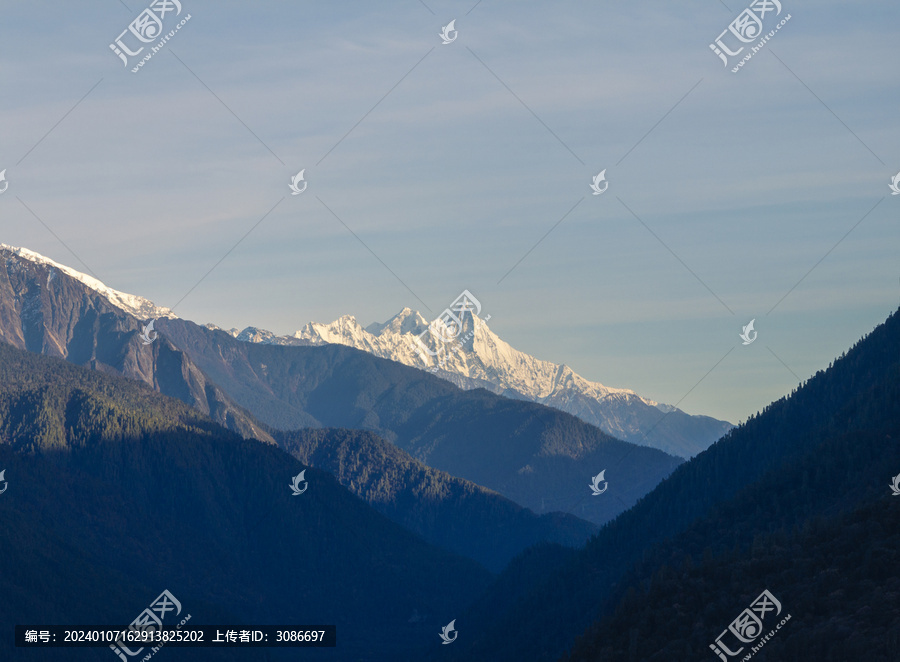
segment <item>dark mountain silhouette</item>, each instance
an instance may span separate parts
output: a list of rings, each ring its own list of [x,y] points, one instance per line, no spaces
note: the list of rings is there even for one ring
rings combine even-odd
[[[555,542],[571,547],[582,546],[597,529],[595,525],[564,513],[552,513],[539,516],[490,490],[431,468],[415,460],[403,451],[370,432],[351,430],[320,429],[273,433],[280,446],[303,463],[330,472],[342,484],[392,520],[417,533],[429,542],[479,562],[492,571],[499,572],[521,551],[538,542]]]
[[[324,660],[409,660],[415,647],[441,644],[436,633],[485,587],[491,576],[481,565],[434,547],[382,516],[324,472],[304,466],[273,445],[240,438],[190,408],[135,381],[87,370],[56,359],[23,352],[0,342],[0,468],[9,487],[0,496],[0,626],[0,660],[89,660],[115,657],[105,649],[11,649],[11,635],[14,624],[128,624],[165,589],[172,591],[197,624],[337,624],[339,649],[307,651]],[[253,652],[178,649],[161,653],[178,659],[295,660],[299,653],[276,648]],[[293,497],[288,483],[304,468],[307,492]]]
[[[463,660],[557,660],[592,623],[596,623],[580,640],[571,660],[658,660],[711,654],[707,646],[764,588],[785,596],[785,603],[813,605],[796,596],[815,581],[809,571],[792,580],[783,572],[812,525],[836,535],[849,522],[859,527],[876,502],[893,507],[887,484],[900,467],[890,465],[900,458],[900,313],[896,312],[846,354],[784,398],[778,400],[672,474],[638,504],[606,526],[569,561],[548,574],[535,570],[518,596],[501,609],[480,610],[477,603],[461,620],[473,615],[470,635],[440,659]],[[851,576],[869,578],[855,592],[846,610],[833,599],[814,627],[823,628],[822,622],[857,623],[868,636],[900,626],[895,596],[880,595],[878,578],[885,570],[873,554],[861,548],[842,558],[827,556],[822,545],[814,567],[853,569]],[[679,568],[695,566],[709,602],[700,606],[672,584],[673,568]],[[675,632],[659,617],[637,621],[659,606],[647,593],[649,587],[665,588],[667,615],[678,611],[681,624],[690,623],[688,630]],[[748,583],[714,589],[723,558],[732,558]],[[876,600],[885,600],[887,613],[864,625],[865,612],[852,612],[853,605]],[[779,646],[798,651],[806,637],[798,633],[779,633]],[[765,540],[773,540],[782,548],[769,557],[784,562],[758,565]],[[821,659],[862,659],[849,654],[860,649],[859,639],[843,649],[848,653]],[[837,550],[851,547],[852,527],[839,537]],[[493,588],[481,600],[496,600],[502,589]],[[874,526],[886,526],[890,520],[880,516]],[[771,659],[820,659],[806,655]]]
[[[900,505],[889,490],[890,472],[885,469],[885,457],[895,459],[900,474],[900,427],[893,428],[887,437],[883,430],[848,433],[828,440],[815,452],[766,477],[710,517],[677,537],[667,550],[657,549],[629,580],[630,587],[613,611],[591,626],[564,662],[590,662],[597,660],[717,659],[708,647],[765,588],[782,603],[783,614],[763,621],[766,634],[789,613],[791,619],[753,660],[868,660],[890,662],[900,659],[900,578],[895,570],[900,559]],[[734,652],[743,645],[728,636],[725,640]],[[751,652],[753,644],[747,644],[736,660]],[[816,454],[832,457],[830,462],[816,461]],[[798,508],[784,508],[793,501]]]

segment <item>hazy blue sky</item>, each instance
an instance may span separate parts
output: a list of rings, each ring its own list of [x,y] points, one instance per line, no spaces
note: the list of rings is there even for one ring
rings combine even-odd
[[[492,329],[514,346],[544,359],[565,363],[587,378],[738,423],[838,356],[900,304],[900,196],[890,196],[889,181],[900,169],[900,60],[896,38],[900,9],[896,2],[781,2],[790,21],[735,75],[708,46],[751,1],[657,2],[458,2],[245,2],[182,0],[190,21],[135,75],[108,46],[152,0],[91,2],[4,3],[0,33],[0,166],[10,185],[0,197],[0,242],[30,248],[81,270],[90,270],[109,285],[173,307],[230,249],[235,248],[175,310],[182,317],[229,328],[253,325],[288,334],[305,324],[353,313],[362,324],[386,320],[406,305],[436,315],[466,287],[482,301]],[[591,196],[591,177],[606,167],[609,190]],[[758,340],[744,347],[737,334],[755,317]],[[304,167],[308,190],[291,197],[288,183]],[[457,41],[442,46],[438,32],[456,18]]]

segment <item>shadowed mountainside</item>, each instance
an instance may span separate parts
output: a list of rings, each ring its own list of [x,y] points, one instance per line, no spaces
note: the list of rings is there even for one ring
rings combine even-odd
[[[431,468],[415,460],[397,447],[369,432],[350,430],[319,429],[274,434],[280,446],[303,463],[330,472],[341,483],[390,519],[419,534],[427,541],[450,551],[476,560],[495,572],[502,570],[514,556],[533,544],[549,542],[575,547],[583,545],[598,529],[594,524],[563,513],[551,513],[539,516],[490,490]]]
[[[318,659],[383,661],[408,658],[416,646],[441,644],[435,633],[485,587],[491,575],[481,565],[432,546],[378,513],[325,472],[304,466],[272,444],[242,439],[177,401],[159,394],[139,383],[106,375],[0,344],[0,464],[8,488],[0,497],[0,624],[9,633],[15,623],[121,624],[131,622],[164,588],[174,593],[197,624],[337,624],[339,648],[316,650]],[[0,659],[35,660],[90,660],[112,654],[102,649],[12,649],[10,636],[0,638]],[[216,659],[296,659],[297,651],[268,649],[260,651],[216,651]],[[295,498],[287,485],[304,468],[307,490]],[[208,649],[180,649],[177,659],[210,660]]]
[[[223,332],[176,319],[161,319],[157,327],[236,402],[266,424],[283,429],[310,427],[351,428],[372,431],[428,466],[492,489],[537,513],[563,511],[599,524],[610,519],[642,497],[682,461],[652,448],[622,442],[571,415],[539,404],[504,398],[482,390],[464,391],[423,371],[339,345],[299,347],[244,343]],[[590,478],[605,469],[609,488],[604,498],[591,499]]]
[[[637,640],[643,637],[680,659],[691,644],[695,653],[701,641],[711,643],[743,607],[764,588],[787,595],[803,589],[804,578],[789,582],[776,564],[766,566],[781,583],[744,586],[741,595],[718,595],[718,604],[729,604],[724,613],[707,609],[700,613],[686,609],[690,596],[678,594],[681,623],[691,622],[691,630],[675,636],[671,647],[663,646],[658,618],[647,623],[630,620],[626,635],[621,614],[645,614],[652,609],[644,594],[623,604],[629,586],[643,594],[657,572],[667,580],[667,599],[674,600],[670,569],[704,558],[713,572],[716,559],[732,552],[732,559],[759,559],[756,542],[783,530],[793,537],[771,538],[790,550],[802,539],[802,529],[821,517],[832,531],[840,527],[840,512],[849,513],[847,521],[859,526],[869,506],[886,494],[899,450],[900,412],[900,312],[896,312],[829,367],[728,434],[710,448],[676,470],[636,506],[607,525],[567,562],[549,573],[533,572],[519,597],[506,603],[505,609],[485,610],[478,605],[497,598],[495,586],[461,619],[471,620],[472,633],[449,653],[441,652],[441,660],[557,660],[593,622],[599,623],[583,637],[572,660],[615,659],[673,659],[673,655],[650,657],[655,652]],[[857,563],[857,574],[871,571],[865,599],[875,600],[879,567],[870,553],[862,550],[853,558],[818,558],[819,567],[848,568]],[[844,611],[832,604],[832,610],[819,616],[855,623],[864,616]],[[893,609],[887,620],[900,627],[900,613]],[[759,565],[746,577],[759,579]],[[788,646],[794,635],[778,636]],[[780,562],[789,563],[788,555],[780,552]]]

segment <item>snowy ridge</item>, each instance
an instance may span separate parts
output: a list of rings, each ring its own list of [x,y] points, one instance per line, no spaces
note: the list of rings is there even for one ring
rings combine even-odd
[[[59,263],[38,253],[27,249],[0,243],[0,251],[8,251],[19,257],[35,263],[50,266],[81,282],[86,286],[102,295],[113,305],[142,320],[155,319],[163,317],[178,317],[167,308],[156,306],[153,302],[141,297],[121,292],[108,287],[97,279]]]
[[[406,308],[384,324],[373,324],[364,329],[353,316],[344,316],[329,324],[310,323],[294,334],[296,339],[348,345],[394,361],[434,372],[446,372],[492,383],[503,389],[510,389],[530,399],[544,399],[563,389],[575,389],[600,400],[614,394],[637,396],[631,389],[611,388],[599,383],[586,380],[566,366],[541,360],[513,348],[490,330],[487,324],[473,313],[466,315],[459,341],[447,343],[428,330],[429,322],[419,313]],[[440,319],[432,324],[445,335],[452,335]],[[653,407],[658,403],[642,399]]]

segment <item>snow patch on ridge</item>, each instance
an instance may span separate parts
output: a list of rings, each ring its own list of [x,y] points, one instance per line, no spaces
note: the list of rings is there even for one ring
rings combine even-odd
[[[57,262],[31,250],[0,243],[0,251],[8,251],[21,258],[56,269],[77,280],[103,296],[113,305],[142,320],[166,317],[173,318],[178,318],[170,309],[156,306],[153,302],[141,297],[121,292],[107,286],[99,280]],[[48,284],[53,281],[54,276],[52,270],[48,278]]]
[[[429,322],[418,312],[406,308],[384,324],[375,323],[363,328],[353,316],[344,316],[329,324],[309,323],[293,335],[296,339],[347,345],[392,360],[423,369],[438,368],[436,361],[425,361],[417,345],[416,336],[432,352],[440,351],[440,371],[494,384],[501,391],[510,389],[530,399],[544,399],[562,390],[573,389],[593,398],[602,399],[617,394],[639,397],[631,389],[611,388],[599,383],[586,380],[566,366],[538,359],[514,348],[493,333],[485,322],[473,314],[466,316],[460,337],[468,338],[463,343],[443,343],[426,332]],[[656,406],[655,402],[643,400],[652,406]]]

